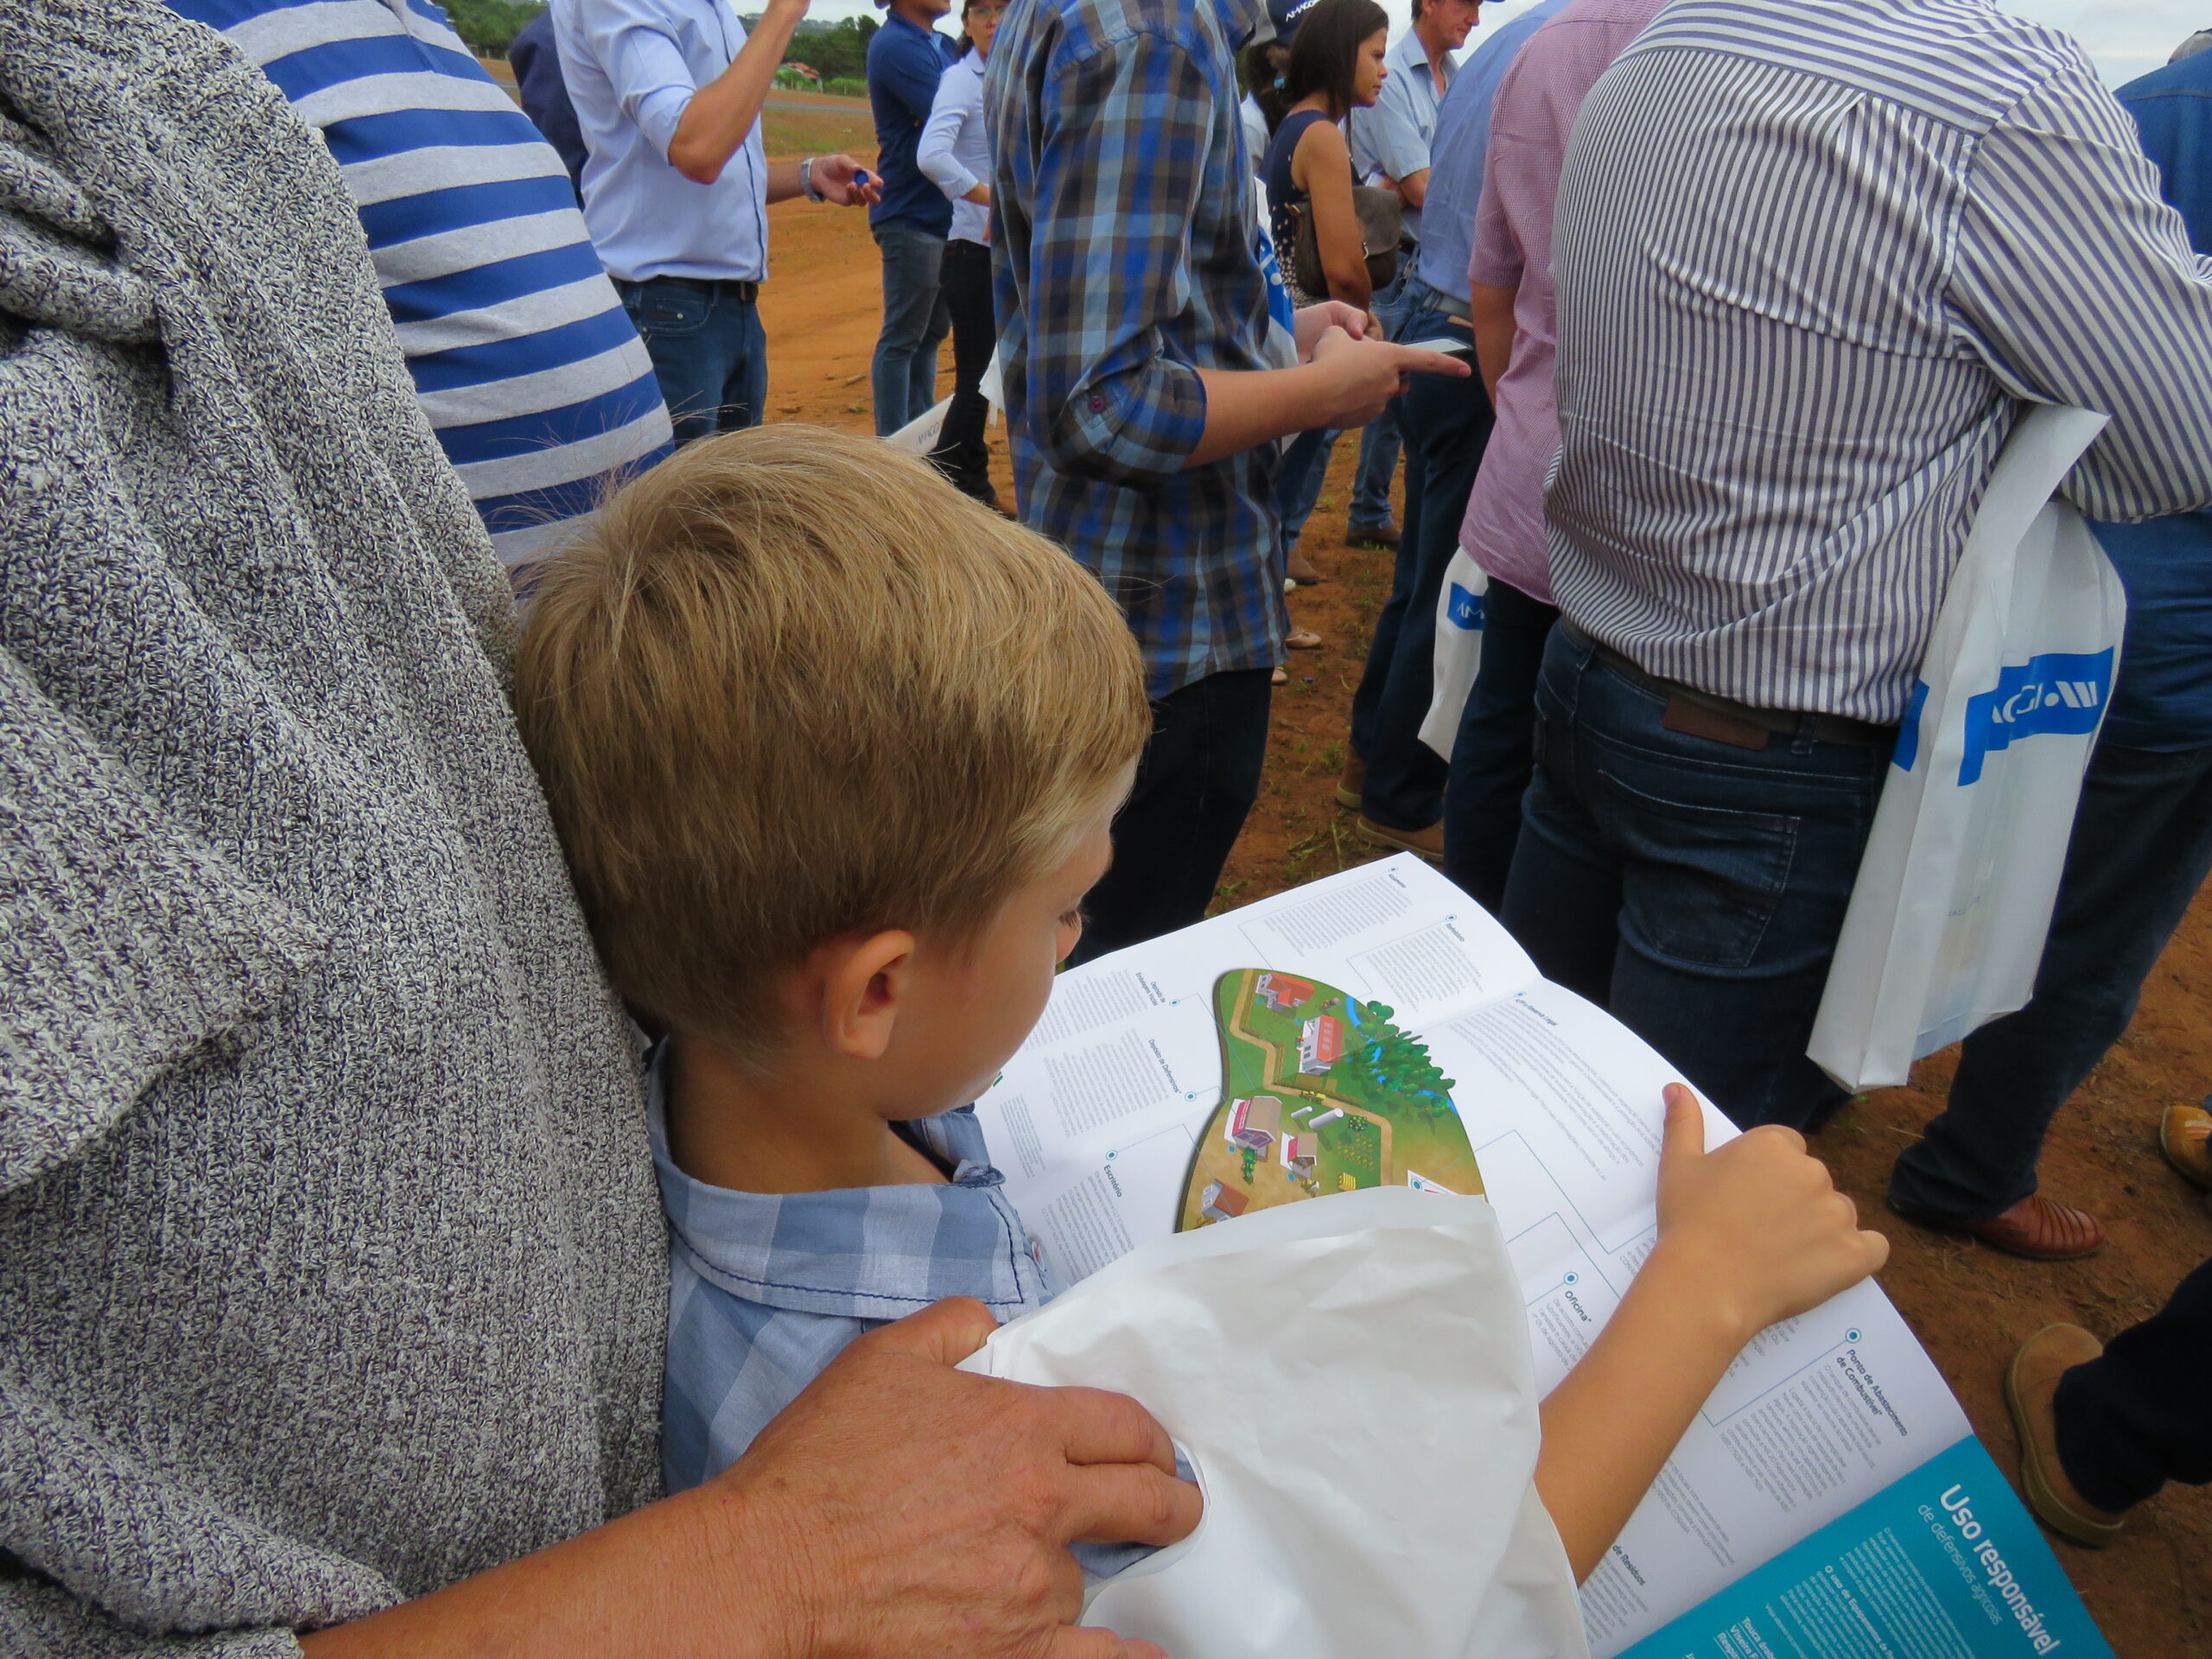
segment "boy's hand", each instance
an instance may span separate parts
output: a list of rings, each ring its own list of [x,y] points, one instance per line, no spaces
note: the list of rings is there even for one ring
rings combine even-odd
[[[1859,1230],[1853,1201],[1835,1190],[1826,1166],[1807,1152],[1803,1136],[1779,1125],[1756,1128],[1713,1151],[1706,1152],[1704,1121],[1694,1092],[1678,1083],[1667,1088],[1665,1135],[1658,1181],[1658,1242],[1643,1273],[1656,1271],[1695,1293],[1688,1305],[1710,1313],[1738,1349],[1767,1325],[1804,1312],[1878,1271],[1887,1259],[1888,1241],[1879,1233]]]
[[[1331,300],[1300,308],[1294,314],[1297,348],[1300,362],[1310,360],[1321,337],[1331,328],[1341,329],[1355,340],[1366,337],[1369,315],[1347,303]]]
[[[1363,426],[1379,416],[1404,386],[1406,377],[1418,372],[1463,378],[1471,372],[1467,365],[1453,356],[1389,343],[1379,339],[1355,339],[1337,327],[1325,330],[1313,350],[1313,364],[1329,372],[1325,409],[1313,425],[1343,429]]]

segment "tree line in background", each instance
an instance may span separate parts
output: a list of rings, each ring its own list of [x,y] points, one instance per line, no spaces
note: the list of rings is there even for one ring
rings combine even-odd
[[[830,21],[809,20],[799,22],[783,60],[804,63],[817,73],[823,89],[865,96],[866,50],[879,25],[874,18],[863,16]],[[445,0],[452,25],[465,43],[480,56],[504,59],[515,36],[526,23],[547,8],[538,0]],[[757,15],[742,18],[748,29],[759,21]]]

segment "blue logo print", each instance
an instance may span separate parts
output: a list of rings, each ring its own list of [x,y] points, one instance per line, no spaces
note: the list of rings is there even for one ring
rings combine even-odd
[[[1921,719],[1930,690],[1924,682],[1916,682],[1893,752],[1893,764],[1903,771],[1910,772],[1916,762],[1919,744]]]
[[[2006,748],[2014,741],[2040,734],[2088,734],[2096,730],[2110,694],[2114,652],[2109,649],[2093,654],[2050,653],[2001,670],[1996,689],[1968,698],[1965,719],[1965,749],[1958,781],[1962,787],[1979,780],[1986,755]]]
[[[1484,627],[1485,595],[1472,593],[1458,582],[1451,583],[1447,617],[1452,625],[1465,631],[1478,631]]]

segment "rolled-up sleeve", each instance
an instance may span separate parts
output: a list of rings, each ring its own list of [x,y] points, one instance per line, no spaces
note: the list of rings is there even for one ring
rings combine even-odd
[[[1401,92],[1395,80],[1386,82],[1376,106],[1356,111],[1349,122],[1355,168],[1363,180],[1378,172],[1396,181],[1431,168],[1431,153],[1408,108],[1409,92]]]
[[[676,23],[656,6],[629,0],[580,0],[576,11],[581,36],[593,59],[607,76],[625,116],[645,134],[665,159],[678,123],[698,88],[674,34]]]
[[[2212,505],[2212,261],[2192,251],[2182,217],[2160,198],[2157,172],[2142,152],[2132,121],[2084,63],[2054,74],[1994,126],[1980,145],[1963,215],[1951,294],[1962,334],[2012,392],[2029,400],[2079,405],[2108,413],[2113,420],[2069,477],[2065,493],[2092,518],[2128,521]]]
[[[1187,235],[1205,190],[1213,99],[1208,79],[1183,45],[1141,33],[1075,60],[1046,87],[1034,185],[1034,234],[1028,251],[1031,340],[1027,365],[1028,407],[1045,413],[1040,433],[1049,463],[1058,471],[1109,484],[1154,486],[1182,469],[1205,433],[1207,399],[1191,350],[1192,295]]]
[[[948,73],[942,79],[918,144],[917,163],[921,171],[952,200],[959,200],[982,181],[960,164],[954,149],[968,121],[981,118],[981,80],[971,74]]]

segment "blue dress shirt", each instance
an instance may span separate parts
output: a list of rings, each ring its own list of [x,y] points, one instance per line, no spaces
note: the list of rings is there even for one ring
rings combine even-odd
[[[2119,675],[2103,733],[2105,741],[2152,751],[2176,751],[2212,745],[2212,512],[2196,512],[2126,524],[2099,523],[2094,530],[2128,592],[2129,613]],[[2125,86],[2116,96],[2135,120],[2145,149],[2159,170],[2163,196],[2182,213],[2194,250],[2212,254],[2212,53],[2183,60]]]
[[[1473,231],[1487,155],[1492,103],[1498,86],[1526,40],[1568,3],[1568,0],[1546,0],[1506,22],[1478,46],[1461,65],[1438,111],[1431,151],[1431,171],[1426,198],[1426,229],[1416,272],[1426,285],[1465,304],[1470,300],[1469,276]]]
[[[667,275],[711,280],[760,280],[766,276],[766,163],[758,121],[712,185],[688,181],[666,158],[677,124],[695,92],[721,75],[746,41],[746,30],[729,0],[555,0],[552,10],[563,74],[590,156],[582,181],[587,226],[610,276],[637,283]]]
[[[1417,34],[1409,29],[1386,54],[1387,75],[1373,108],[1354,111],[1345,120],[1356,174],[1363,181],[1372,181],[1377,174],[1399,181],[1432,167],[1432,149],[1441,98],[1431,73],[1426,48]],[[1420,238],[1422,213],[1408,205],[1403,212],[1404,233]],[[1454,62],[1447,52],[1441,62],[1446,89],[1455,79]]]
[[[879,145],[878,169],[881,175],[881,199],[869,209],[872,227],[900,225],[940,237],[946,235],[952,216],[950,201],[918,166],[917,149],[945,67],[953,60],[954,44],[944,36],[892,12],[869,41],[867,56],[867,78]]]

